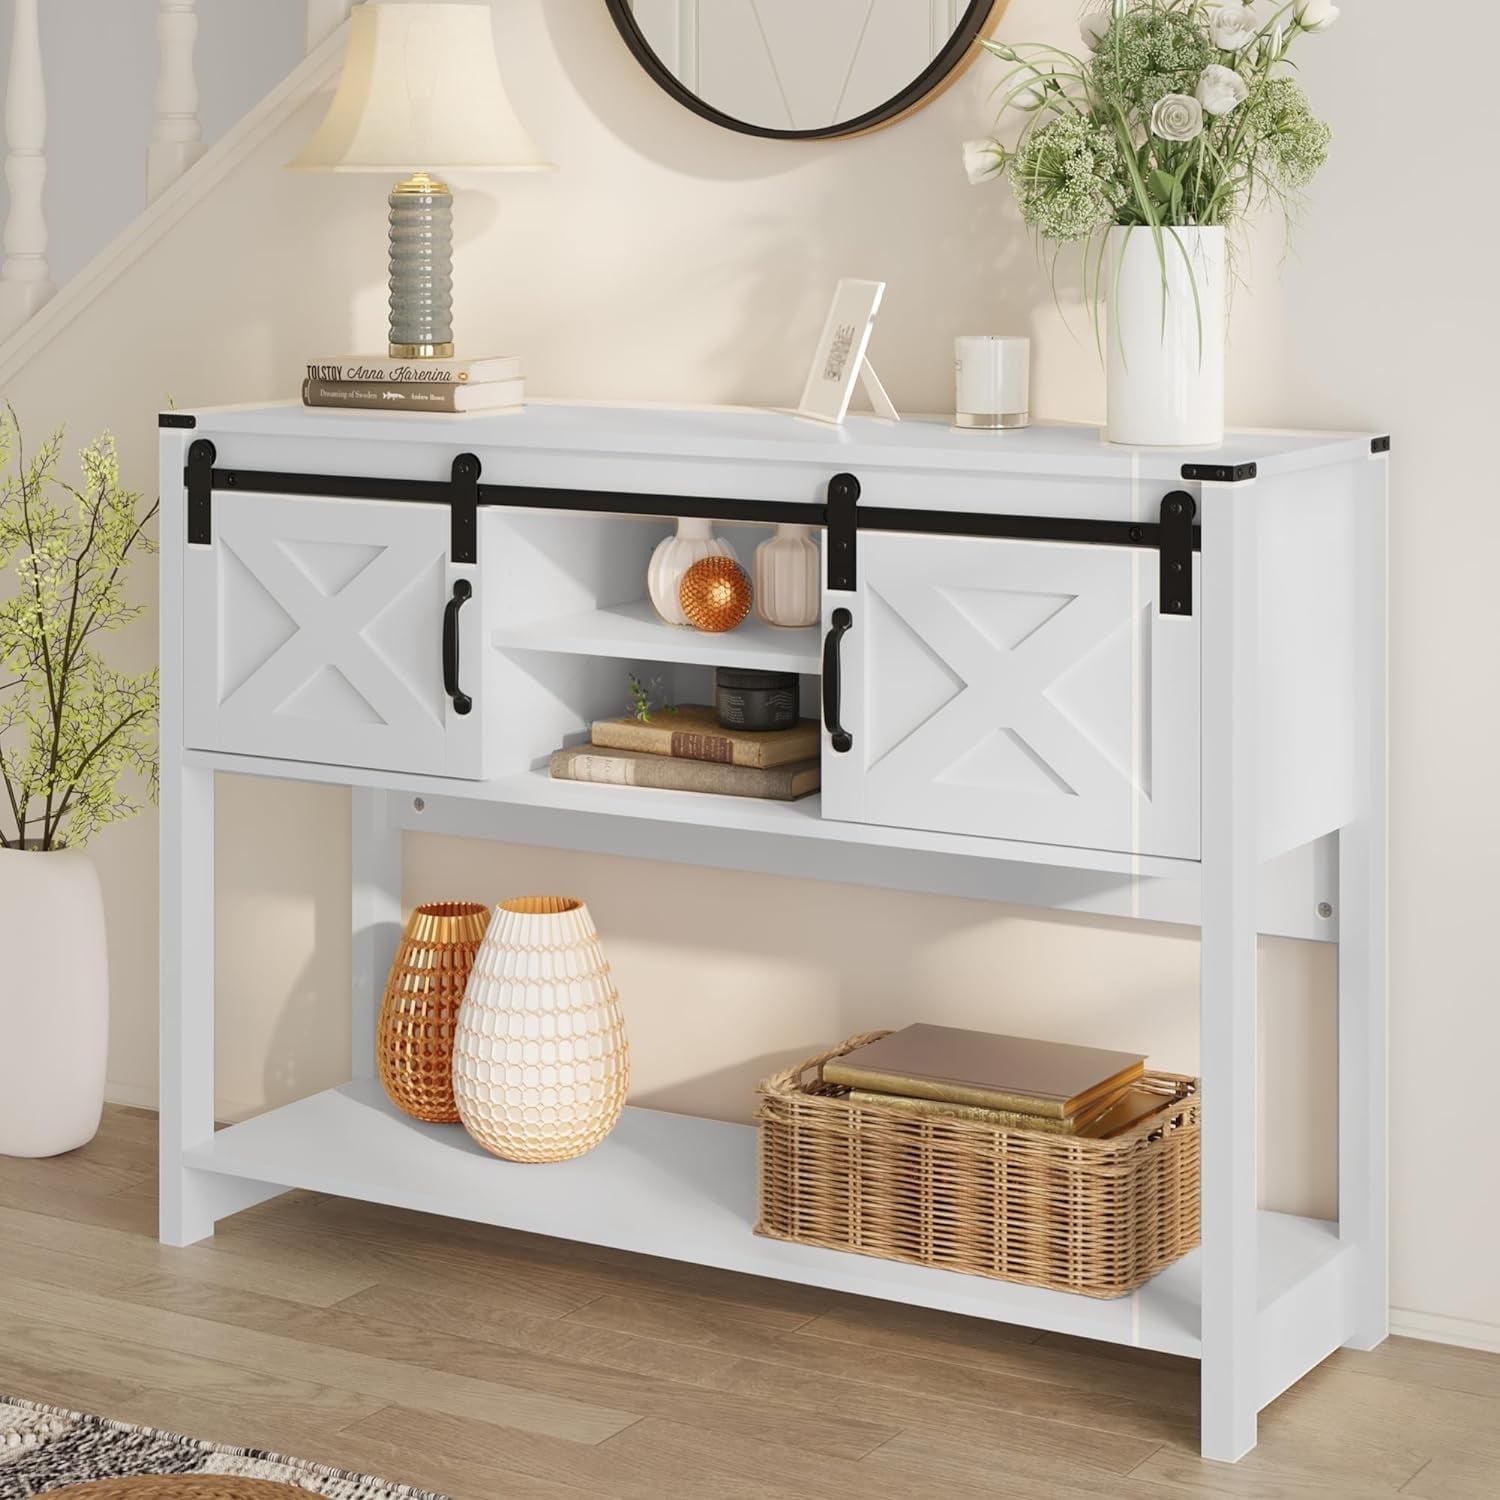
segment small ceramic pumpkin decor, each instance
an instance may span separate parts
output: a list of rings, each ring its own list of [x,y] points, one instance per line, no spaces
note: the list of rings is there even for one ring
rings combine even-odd
[[[473,1138],[494,1155],[516,1162],[554,1162],[580,1156],[602,1141],[617,1121],[625,1103],[629,1074],[628,1047],[619,999],[591,916],[584,901],[566,897],[532,896],[502,902],[495,910],[475,960],[459,1016],[453,1063],[454,1096],[463,1124]]]
[[[701,631],[717,633],[736,628],[750,612],[753,591],[749,577],[743,568],[732,558],[708,557],[693,564],[683,576],[680,593],[681,609],[688,621]]]

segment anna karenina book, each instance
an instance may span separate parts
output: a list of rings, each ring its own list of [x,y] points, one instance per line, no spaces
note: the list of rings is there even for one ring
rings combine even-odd
[[[306,379],[318,381],[354,381],[428,385],[483,384],[516,379],[524,375],[520,356],[500,356],[476,358],[424,359],[417,360],[371,355],[349,355],[326,361],[310,361],[306,368]]]

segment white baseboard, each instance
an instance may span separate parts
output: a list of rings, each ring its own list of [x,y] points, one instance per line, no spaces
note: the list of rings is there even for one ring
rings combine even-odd
[[[105,1085],[105,1101],[110,1104],[157,1112],[160,1106],[156,1090],[109,1081]],[[237,1123],[263,1112],[266,1106],[262,1104],[249,1104],[220,1098],[215,1100],[215,1119],[220,1125]]]
[[[1390,1316],[1391,1334],[1500,1354],[1500,1324],[1478,1320],[1458,1318],[1393,1307]]]

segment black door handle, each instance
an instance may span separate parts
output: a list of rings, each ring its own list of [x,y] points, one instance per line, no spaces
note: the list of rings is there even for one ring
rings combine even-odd
[[[466,716],[472,709],[472,699],[461,691],[459,684],[460,659],[459,612],[464,602],[472,596],[472,586],[465,578],[454,582],[452,596],[445,606],[443,622],[442,654],[444,689],[452,701],[454,713]]]
[[[839,753],[848,752],[852,747],[852,737],[840,724],[841,674],[841,639],[852,626],[852,614],[847,608],[836,608],[831,617],[831,626],[825,638],[822,669],[823,714],[825,727],[831,737],[832,748]]]

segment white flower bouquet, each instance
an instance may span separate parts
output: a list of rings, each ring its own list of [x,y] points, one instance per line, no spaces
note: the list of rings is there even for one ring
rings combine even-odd
[[[964,143],[964,160],[971,181],[1007,178],[1016,194],[1024,221],[1040,235],[1055,242],[1090,241],[1111,226],[1230,226],[1267,199],[1285,206],[1311,180],[1326,159],[1330,134],[1289,72],[1288,51],[1305,34],[1323,32],[1340,14],[1332,0],[1295,0],[1264,6],[1204,0],[1115,0],[1082,19],[1084,59],[1051,45],[985,42],[986,49],[1012,66],[1000,83],[1001,113],[1017,109],[1028,116],[1010,148],[996,137]]]

